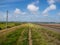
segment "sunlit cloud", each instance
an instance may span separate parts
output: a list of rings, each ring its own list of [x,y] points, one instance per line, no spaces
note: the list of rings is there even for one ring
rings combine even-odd
[[[32,12],[35,12],[39,10],[39,6],[38,8],[37,6],[33,4],[29,4],[27,7],[28,10]]]
[[[49,5],[42,13],[43,14],[45,14],[49,12],[49,11],[56,10],[55,0],[47,0],[47,1]]]
[[[43,13],[44,15],[44,13],[48,13],[49,11],[54,10],[56,9],[56,5],[53,4],[51,5],[44,10]]]
[[[14,12],[15,15],[22,15],[26,14],[26,12],[22,12],[22,10],[18,8],[16,8]]]

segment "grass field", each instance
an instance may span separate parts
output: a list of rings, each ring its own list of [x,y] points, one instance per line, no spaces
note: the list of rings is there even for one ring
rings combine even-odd
[[[8,22],[8,24],[7,28],[10,28],[21,24],[22,23],[16,22]],[[0,22],[0,30],[1,30],[6,28],[6,22]]]
[[[58,32],[52,31],[53,30],[46,29],[39,25],[28,23],[27,24],[21,24],[20,26],[18,26],[18,28],[16,26],[15,29],[12,28],[11,30],[9,29],[9,30],[2,31],[2,30],[0,31],[0,45],[31,45],[32,44],[32,45],[60,45],[60,33],[57,33]],[[30,32],[32,33],[29,35],[29,30],[31,30]],[[29,37],[30,37],[30,40],[29,40]],[[2,34],[1,32],[3,32]],[[30,42],[31,44],[29,44]],[[30,36],[31,36],[31,37]],[[31,40],[32,40],[32,41]],[[30,41],[31,41],[31,42]]]

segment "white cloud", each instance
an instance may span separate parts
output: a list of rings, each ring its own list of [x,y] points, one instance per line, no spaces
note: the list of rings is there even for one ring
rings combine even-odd
[[[50,9],[53,10],[57,9],[56,8],[56,5],[52,4],[51,6],[50,4]]]
[[[44,10],[43,13],[47,13],[52,10],[55,10],[56,9],[56,5],[53,4],[51,5]]]
[[[38,8],[37,6],[33,4],[29,4],[27,7],[28,10],[32,12],[35,12],[39,10],[39,6]]]
[[[16,14],[21,14],[22,12],[20,9],[16,8],[14,12]]]
[[[50,4],[54,4],[55,2],[55,0],[48,0],[46,1]]]
[[[52,10],[55,10],[56,9],[56,5],[54,3],[57,1],[55,0],[48,0],[46,1],[50,4],[49,5],[43,12],[43,14],[45,14]]]
[[[19,15],[22,14],[22,15],[26,14],[26,12],[22,12],[20,9],[16,8],[14,12],[15,15]]]
[[[36,15],[38,15],[39,9],[39,7],[37,5],[39,4],[39,0],[34,1],[36,2],[32,2],[32,3],[27,5],[27,8],[31,14]]]
[[[27,7],[27,8],[31,13],[35,15],[35,13],[36,15],[39,9],[39,7],[32,3],[33,4],[29,4]]]

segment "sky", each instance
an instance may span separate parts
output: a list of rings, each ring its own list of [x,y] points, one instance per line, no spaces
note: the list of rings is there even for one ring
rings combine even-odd
[[[7,9],[8,11],[8,21],[13,21],[26,22],[60,22],[60,0],[0,0],[0,21],[6,21]]]

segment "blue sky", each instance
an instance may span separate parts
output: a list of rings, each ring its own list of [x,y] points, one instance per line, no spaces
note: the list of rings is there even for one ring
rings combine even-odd
[[[60,0],[0,0],[0,21],[6,21],[6,11],[8,10],[9,11],[8,20],[11,21],[21,21],[25,22],[23,21],[32,22],[60,22]]]

